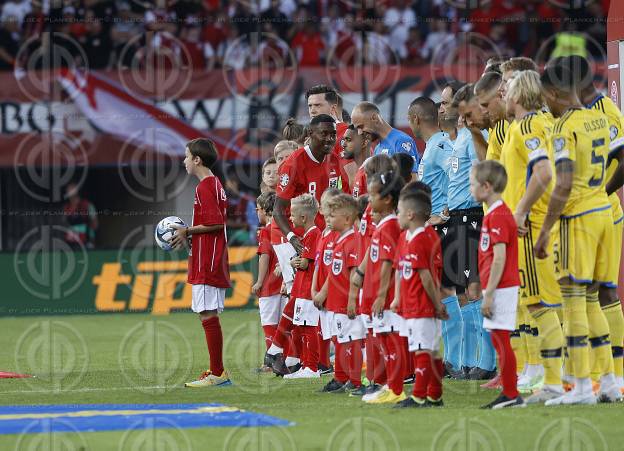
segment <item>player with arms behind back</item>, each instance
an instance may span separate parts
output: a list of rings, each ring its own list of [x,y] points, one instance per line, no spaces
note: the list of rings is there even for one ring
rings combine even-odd
[[[223,337],[218,314],[223,311],[226,289],[230,287],[228,254],[225,225],[227,217],[227,199],[221,183],[211,170],[219,157],[213,142],[204,138],[198,138],[187,143],[184,162],[186,171],[200,180],[195,191],[192,226],[179,228],[172,241],[173,248],[181,248],[190,236],[192,241],[189,256],[188,283],[192,285],[192,310],[199,314],[205,334],[210,360],[210,369],[204,372],[197,381],[186,383],[185,387],[203,387],[231,385],[228,373],[223,367],[222,355],[223,347]]]

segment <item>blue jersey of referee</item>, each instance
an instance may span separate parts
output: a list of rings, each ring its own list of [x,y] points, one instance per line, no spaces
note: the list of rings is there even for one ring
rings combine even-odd
[[[449,184],[448,185],[448,207],[449,211],[476,208],[482,205],[474,199],[470,192],[470,183],[469,178],[472,166],[479,161],[476,152],[473,140],[472,135],[469,129],[464,127],[459,129],[457,138],[452,145],[452,152],[448,167]],[[484,136],[487,142],[487,132],[484,132]]]
[[[420,159],[414,139],[409,135],[397,129],[393,128],[387,136],[387,137],[379,141],[373,152],[375,155],[384,153],[390,156],[398,152],[406,153],[412,156],[414,160],[414,164],[412,172],[417,172]]]
[[[430,186],[432,190],[432,214],[439,215],[444,210],[447,205],[448,179],[448,169],[449,161],[452,155],[452,145],[447,133],[442,132],[437,132],[427,141],[423,156],[418,167],[418,175],[420,180]]]

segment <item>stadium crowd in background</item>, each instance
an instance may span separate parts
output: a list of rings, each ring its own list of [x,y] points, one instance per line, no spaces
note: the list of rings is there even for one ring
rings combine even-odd
[[[171,61],[200,70],[221,67],[238,69],[262,64],[269,68],[277,60],[300,66],[371,64],[389,64],[418,65],[429,62],[442,63],[451,50],[467,41],[487,52],[494,48],[504,56],[535,56],[542,44],[554,36],[545,58],[576,45],[596,59],[603,58],[600,50],[586,45],[586,38],[572,34],[578,31],[599,42],[605,42],[605,19],[610,0],[583,2],[571,9],[565,7],[566,2],[547,2],[535,0],[496,0],[476,2],[474,9],[459,9],[460,2],[447,2],[440,0],[365,0],[360,7],[357,2],[277,0],[244,1],[200,0],[180,0],[157,3],[122,0],[72,0],[59,3],[34,0],[3,0],[0,15],[0,69],[8,70],[22,66],[38,48],[49,46],[47,31],[59,32],[54,42],[65,49],[80,63],[94,69],[121,67],[143,67],[159,53]]]

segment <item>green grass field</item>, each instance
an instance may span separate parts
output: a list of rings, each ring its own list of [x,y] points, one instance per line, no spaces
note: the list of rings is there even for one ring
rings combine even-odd
[[[0,450],[26,449],[63,450],[85,449],[92,450],[221,450],[369,450],[423,449],[440,450],[593,450],[622,449],[623,405],[546,408],[541,406],[502,411],[482,411],[477,407],[494,398],[496,392],[479,389],[477,383],[445,381],[445,408],[399,411],[383,406],[371,406],[349,396],[317,393],[323,382],[284,381],[269,374],[256,374],[253,370],[260,362],[264,347],[256,311],[229,311],[222,315],[225,361],[234,382],[234,386],[212,389],[185,389],[182,382],[195,379],[207,365],[207,353],[202,329],[195,315],[183,313],[162,317],[141,315],[61,316],[0,319],[2,338],[0,350],[0,370],[30,372],[38,375],[37,379],[0,379],[1,404],[164,403],[216,402],[286,419],[294,423],[291,427],[172,429],[109,432],[14,435],[0,436]]]

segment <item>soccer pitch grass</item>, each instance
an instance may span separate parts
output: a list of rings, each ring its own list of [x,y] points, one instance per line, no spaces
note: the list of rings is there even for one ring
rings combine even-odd
[[[2,405],[111,403],[116,404],[218,403],[285,419],[295,424],[288,427],[176,429],[174,423],[171,429],[17,435],[0,435],[0,449],[89,450],[129,449],[162,450],[368,450],[424,449],[439,450],[525,450],[529,449],[586,450],[622,449],[623,405],[548,408],[541,406],[499,411],[482,411],[479,406],[494,399],[496,392],[478,388],[478,383],[445,380],[444,408],[399,410],[384,406],[365,405],[360,399],[341,394],[322,394],[317,392],[330,376],[324,376],[322,381],[285,381],[270,374],[258,374],[253,370],[261,363],[264,347],[257,311],[226,311],[221,318],[224,335],[224,359],[234,384],[230,387],[199,389],[183,388],[183,382],[196,379],[207,366],[207,353],[203,331],[195,314],[179,313],[159,318],[142,314],[5,318],[0,320],[3,338],[0,350],[0,370],[31,372],[40,377],[29,379],[0,379]]]

